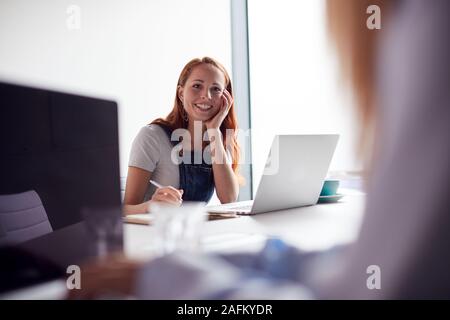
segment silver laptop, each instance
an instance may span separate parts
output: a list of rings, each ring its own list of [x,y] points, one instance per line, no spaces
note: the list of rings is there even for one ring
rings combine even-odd
[[[217,206],[206,207],[208,212],[214,214],[229,214],[250,215],[272,211],[298,207],[312,205],[317,203],[329,166],[339,138],[337,134],[325,135],[278,135],[274,138],[262,177],[259,184],[254,200],[238,202]]]

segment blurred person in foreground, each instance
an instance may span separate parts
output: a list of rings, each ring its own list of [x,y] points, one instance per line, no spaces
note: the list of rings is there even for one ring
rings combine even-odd
[[[358,240],[347,247],[326,252],[304,253],[277,240],[269,241],[261,252],[255,255],[230,255],[226,256],[173,254],[144,263],[121,260],[88,267],[84,279],[84,288],[70,293],[73,298],[91,298],[110,291],[145,299],[263,299],[280,298],[353,299],[450,298],[450,278],[447,274],[450,269],[450,189],[450,53],[449,20],[450,2],[446,0],[399,0],[393,1],[329,0],[327,6],[329,29],[337,49],[345,77],[353,87],[362,126],[361,144],[368,159],[368,196],[364,219]],[[369,30],[366,26],[368,6],[376,4],[380,7],[382,20],[381,30]],[[381,288],[370,290],[367,285],[367,267],[376,265],[381,272]]]

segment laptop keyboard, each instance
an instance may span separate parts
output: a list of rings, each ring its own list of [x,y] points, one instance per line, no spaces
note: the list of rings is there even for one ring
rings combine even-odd
[[[232,206],[227,209],[234,210],[238,210],[247,211],[251,210],[252,206],[250,205],[240,205],[236,206]]]
[[[246,215],[251,214],[251,212],[253,201],[249,200],[241,202],[226,204],[217,206],[213,206],[208,208],[210,210],[207,212],[214,214],[229,214]]]

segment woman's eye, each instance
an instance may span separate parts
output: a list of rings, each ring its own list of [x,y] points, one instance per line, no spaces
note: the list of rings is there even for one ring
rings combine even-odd
[[[192,87],[197,89],[200,88],[200,84],[194,84]]]
[[[213,90],[214,93],[221,93],[222,89],[221,91],[221,88],[217,87],[214,87]]]

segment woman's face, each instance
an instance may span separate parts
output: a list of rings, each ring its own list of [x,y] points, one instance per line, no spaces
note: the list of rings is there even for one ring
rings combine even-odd
[[[208,120],[217,114],[223,101],[222,96],[225,86],[225,77],[219,69],[209,64],[202,64],[197,66],[193,69],[184,86],[178,88],[178,97],[183,103],[184,108],[188,115],[190,121],[204,121]]]

